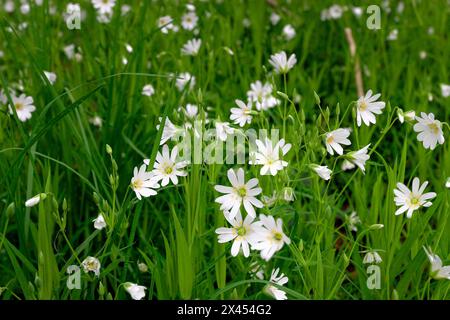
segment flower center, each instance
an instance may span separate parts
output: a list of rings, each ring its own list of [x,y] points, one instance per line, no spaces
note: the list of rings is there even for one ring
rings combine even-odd
[[[141,179],[136,179],[133,183],[132,181],[132,185],[133,189],[140,189],[142,187],[143,183]]]
[[[367,110],[367,103],[364,101],[362,101],[359,106],[360,111],[364,111]]]
[[[327,144],[329,144],[333,143],[334,139],[334,138],[331,134],[326,140]]]
[[[16,103],[15,106],[16,110],[19,111],[23,109],[24,105],[21,103]]]
[[[417,205],[418,205],[420,201],[419,198],[418,198],[414,196],[415,197],[412,197],[410,201],[412,205],[416,206]]]
[[[246,230],[244,226],[242,226],[237,229],[237,234],[240,236],[244,236],[246,234]]]
[[[439,132],[439,127],[437,123],[433,122],[433,123],[428,124],[429,129],[433,132],[433,134],[437,135]]]
[[[165,173],[167,174],[171,174],[173,172],[173,168],[171,166],[167,166],[164,170]]]
[[[281,233],[279,232],[274,232],[274,239],[278,240],[276,241],[281,241],[283,237]]]
[[[245,186],[241,187],[236,189],[236,190],[239,196],[241,197],[245,197],[247,194],[247,190]]]

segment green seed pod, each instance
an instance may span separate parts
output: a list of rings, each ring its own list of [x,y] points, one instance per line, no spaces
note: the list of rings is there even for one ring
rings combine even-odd
[[[110,145],[108,144],[106,144],[106,152],[110,155],[112,155],[112,149]]]
[[[15,214],[15,203],[13,202],[7,207],[6,212],[6,214],[8,219],[12,218]]]
[[[320,105],[321,101],[319,96],[314,90],[314,94],[315,100],[317,105]]]
[[[104,296],[105,292],[105,288],[102,283],[101,280],[99,284],[98,292],[100,296]]]

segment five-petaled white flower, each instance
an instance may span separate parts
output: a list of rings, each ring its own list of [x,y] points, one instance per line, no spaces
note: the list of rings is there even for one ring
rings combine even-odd
[[[38,204],[39,204],[40,201],[46,198],[46,194],[45,193],[41,193],[39,194],[38,194],[29,199],[25,202],[25,206],[28,207],[32,207]]]
[[[378,264],[382,262],[382,259],[378,252],[374,250],[371,250],[367,252],[366,253],[363,260],[364,265],[365,264]]]
[[[235,172],[233,169],[229,169],[227,173],[228,178],[232,186],[215,185],[215,190],[225,194],[215,199],[215,202],[221,204],[220,210],[229,211],[229,216],[232,220],[237,214],[242,204],[243,204],[247,213],[255,218],[256,214],[254,207],[261,208],[263,207],[263,203],[255,197],[262,192],[261,188],[257,187],[259,180],[255,178],[250,179],[246,184],[244,170],[241,168]]]
[[[216,132],[216,136],[219,140],[224,141],[226,141],[228,136],[234,133],[234,129],[231,127],[230,126],[228,122],[222,122],[216,121],[215,124]]]
[[[238,106],[240,108],[231,108],[230,112],[231,110],[230,120],[234,121],[234,123],[240,125],[238,126],[242,127],[246,124],[250,124],[252,120],[252,114],[251,116],[252,108],[252,103],[248,101],[247,106],[243,101],[239,100],[235,100],[235,102]]]
[[[287,298],[286,293],[282,290],[273,285],[270,284],[266,286],[265,291],[268,294],[272,296],[277,300],[287,300]],[[275,268],[277,269],[272,270],[271,276],[269,281],[272,283],[279,285],[277,286],[282,286],[288,282],[288,278],[282,273],[278,276],[279,270],[280,272],[279,268]]]
[[[288,59],[285,51],[281,51],[281,52],[271,55],[269,62],[274,68],[276,73],[281,74],[285,74],[291,70],[297,62],[296,55],[292,53]]]
[[[92,4],[99,14],[112,14],[114,6],[115,6],[116,2],[116,0],[92,0]]]
[[[53,85],[56,81],[57,77],[57,76],[54,72],[44,71],[44,73],[46,77],[50,83],[51,84]]]
[[[325,134],[327,135],[326,136],[325,143],[326,144],[326,148],[329,154],[334,155],[334,150],[337,154],[342,155],[343,153],[343,149],[341,145],[351,145],[351,142],[348,138],[350,134],[350,130],[345,128],[340,128]]]
[[[148,84],[144,86],[142,90],[142,95],[150,97],[155,93],[154,87],[150,84]]]
[[[158,27],[162,33],[167,34],[169,31],[170,30],[174,29],[174,26],[172,22],[173,20],[171,16],[162,16],[164,17],[160,17],[157,22]]]
[[[179,74],[176,79],[176,87],[177,87],[179,91],[183,91],[186,85],[189,84],[188,90],[192,90],[195,85],[195,76],[194,76],[187,72],[185,72],[180,74]]]
[[[441,93],[444,98],[449,97],[450,97],[450,85],[446,84],[442,84],[440,85],[441,89]]]
[[[31,118],[32,116],[32,112],[36,111],[36,107],[32,104],[34,103],[33,98],[24,94],[22,94],[18,97],[14,96],[12,96],[13,107],[9,106],[9,110],[10,114],[14,114],[14,112],[12,108],[14,108],[20,121],[24,122]]]
[[[98,230],[101,230],[107,226],[107,225],[102,213],[99,213],[98,217],[97,218],[93,220],[94,224],[94,228]]]
[[[146,164],[142,164],[139,169],[135,167],[133,172],[134,174],[131,180],[131,186],[137,197],[140,201],[144,197],[148,197],[158,194],[154,189],[159,188],[159,184],[155,181],[154,176],[152,172],[146,172],[147,166]]]
[[[422,112],[420,117],[416,117],[417,122],[413,128],[415,132],[418,132],[417,139],[423,143],[424,148],[433,150],[436,147],[437,143],[443,144],[445,140],[444,137],[441,122],[435,119],[433,113],[425,114],[427,113]]]
[[[190,11],[182,16],[182,20],[181,23],[182,27],[186,30],[192,30],[196,27],[198,19],[197,15],[196,15],[195,11]]]
[[[402,183],[397,183],[397,189],[394,189],[395,198],[394,199],[396,205],[401,207],[395,212],[395,216],[401,214],[407,211],[407,218],[411,218],[413,212],[421,207],[428,207],[432,205],[432,204],[429,200],[436,197],[436,193],[432,192],[427,193],[423,193],[428,183],[426,180],[421,186],[419,178],[415,177],[412,184],[412,191]]]
[[[248,215],[243,221],[240,211],[234,218],[230,218],[229,212],[224,214],[226,219],[232,226],[232,228],[228,228],[222,227],[215,230],[216,234],[218,234],[218,243],[224,243],[234,240],[231,248],[231,256],[237,256],[241,248],[244,256],[248,257],[250,253],[250,246],[257,242],[259,236],[257,231],[261,228],[261,221],[254,222],[255,217]]]
[[[283,222],[279,217],[275,222],[274,216],[268,216],[260,213],[259,218],[263,225],[264,229],[261,233],[257,243],[253,245],[252,249],[261,250],[261,256],[264,260],[268,261],[277,251],[281,250],[284,244],[289,245],[291,241],[283,232],[282,226]]]
[[[128,282],[124,284],[124,286],[125,290],[130,294],[133,300],[140,300],[145,297],[145,293],[146,287],[135,284],[135,283]]]
[[[153,172],[152,170],[154,180],[158,182],[161,180],[161,186],[167,186],[170,180],[171,180],[173,184],[178,185],[178,176],[186,176],[187,174],[183,169],[188,164],[184,161],[177,162],[178,152],[178,148],[176,145],[172,150],[172,152],[169,151],[169,147],[165,144],[162,149],[162,154],[158,151],[155,162]]]
[[[181,50],[182,54],[186,55],[195,56],[198,54],[202,42],[201,39],[193,39],[188,41],[183,46]]]
[[[368,149],[370,145],[371,144],[366,145],[366,146],[359,150],[350,152],[346,155],[346,158],[353,164],[359,167],[364,174],[365,172],[365,165],[366,161],[371,157],[368,153]]]
[[[175,140],[181,136],[184,136],[186,132],[185,133],[185,129],[174,125],[167,116],[164,123],[165,123],[162,134],[160,144],[161,145],[165,144],[168,140]],[[157,131],[158,129],[159,131],[160,125],[159,123],[156,127]],[[162,119],[160,116],[159,120],[161,123]]]
[[[357,102],[357,125],[360,127],[363,121],[366,126],[370,126],[371,123],[376,124],[376,118],[374,114],[381,114],[383,109],[385,108],[385,102],[380,101],[376,101],[382,94],[378,94],[372,95],[372,90],[368,90],[365,96],[360,97]]]
[[[284,26],[282,32],[284,37],[287,41],[291,40],[295,37],[296,33],[295,29],[292,27],[293,26],[289,24]]]
[[[257,152],[251,152],[250,157],[249,164],[254,165],[262,165],[260,172],[261,175],[266,175],[270,174],[274,176],[281,170],[288,165],[288,162],[284,161],[280,158],[280,154],[284,157],[291,148],[291,144],[286,144],[284,139],[279,140],[274,146],[272,140],[266,138],[262,141],[257,138],[255,142],[258,148]]]
[[[84,270],[85,273],[92,272],[98,277],[100,273],[100,270],[101,266],[100,262],[97,258],[89,256],[87,258],[82,261],[82,266]]]
[[[322,166],[314,164],[310,164],[311,168],[319,175],[319,177],[325,180],[329,180],[331,178],[332,170],[329,169],[328,166]]]
[[[258,80],[250,85],[251,89],[247,93],[248,100],[253,103],[254,103],[257,110],[266,110],[274,107],[281,102],[272,95],[273,86],[269,83],[262,84],[262,82]]]
[[[450,266],[444,266],[440,257],[432,252],[430,247],[428,250],[424,246],[424,249],[426,253],[431,265],[430,272],[430,276],[435,279],[437,280],[442,279],[446,279],[450,280]]]

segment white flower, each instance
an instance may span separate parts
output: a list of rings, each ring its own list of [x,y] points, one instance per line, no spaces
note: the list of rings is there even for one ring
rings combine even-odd
[[[234,121],[234,124],[238,124],[241,128],[242,127],[246,124],[250,124],[252,120],[252,114],[251,116],[252,108],[252,103],[248,101],[247,106],[243,101],[239,100],[235,100],[235,102],[238,106],[240,108],[231,108],[230,112],[231,110],[230,120]]]
[[[31,118],[32,117],[32,113],[36,110],[35,106],[33,104],[33,98],[29,96],[28,97],[24,94],[22,94],[18,97],[14,96],[12,98],[15,110],[20,121],[24,122]],[[13,110],[11,106],[9,106],[9,110],[10,114],[14,114]]]
[[[279,15],[274,12],[272,12],[270,16],[270,20],[271,24],[275,26],[276,25],[277,25],[280,20],[281,19]]]
[[[445,185],[446,188],[450,188],[450,177],[448,177],[446,182]]]
[[[93,220],[94,224],[94,228],[98,230],[101,230],[107,226],[106,222],[102,214],[100,213],[97,218]]]
[[[261,256],[264,260],[268,261],[277,251],[281,250],[284,244],[289,245],[291,241],[283,232],[282,227],[283,221],[279,218],[275,221],[274,216],[267,216],[261,213],[259,217],[263,225],[264,229],[260,233],[258,241],[251,249],[261,250]]]
[[[227,175],[232,187],[220,185],[215,185],[215,190],[225,194],[215,199],[215,202],[221,204],[220,210],[225,211],[230,211],[229,217],[232,219],[237,215],[242,204],[243,204],[247,213],[253,217],[255,217],[256,213],[253,207],[262,208],[263,206],[262,202],[255,197],[262,192],[262,188],[257,187],[259,180],[256,178],[252,178],[246,184],[245,181],[244,169],[240,168],[236,172],[232,169],[228,169]]]
[[[326,138],[325,142],[327,151],[332,155],[334,155],[334,151],[332,150],[335,150],[337,154],[342,155],[343,153],[343,149],[341,145],[351,145],[351,141],[348,138],[350,134],[350,130],[348,129],[346,129],[340,128],[328,133],[326,133]]]
[[[177,87],[179,91],[183,91],[183,90],[188,83],[189,83],[189,90],[192,90],[195,85],[195,77],[193,76],[189,73],[185,72],[178,75],[176,81],[176,87]]]
[[[337,4],[332,6],[328,9],[328,14],[331,19],[338,19],[342,17],[343,12],[343,8]]]
[[[374,114],[381,114],[385,106],[385,102],[376,101],[382,94],[378,94],[372,95],[372,90],[369,90],[366,95],[359,98],[357,102],[357,123],[360,127],[363,121],[365,125],[370,126],[370,123],[376,124],[376,118]]]
[[[191,104],[187,104],[183,111],[188,118],[192,119],[196,117],[198,113],[198,106],[196,105]]]
[[[425,114],[427,113],[422,112],[420,117],[415,116],[418,122],[413,126],[414,131],[419,133],[417,136],[418,141],[422,142],[425,149],[429,149],[434,150],[437,144],[443,144],[445,140],[444,137],[441,122],[435,119],[433,113]]]
[[[196,56],[198,53],[201,46],[202,40],[200,39],[193,39],[188,41],[183,46],[181,50],[182,54],[187,55]]]
[[[89,122],[93,125],[100,128],[102,127],[103,122],[102,118],[97,115],[89,119]]]
[[[173,29],[174,27],[174,25],[172,23],[173,20],[171,16],[163,16],[158,19],[157,24],[160,29],[162,33],[167,34],[169,30]]]
[[[291,202],[295,200],[295,193],[293,188],[289,187],[285,187],[283,190],[283,200],[288,201],[286,202]]]
[[[288,59],[285,51],[281,51],[281,52],[271,55],[269,62],[274,68],[276,73],[281,74],[285,74],[291,70],[297,62],[296,55],[294,54],[290,55],[289,59]]]
[[[139,169],[136,166],[133,171],[134,175],[131,180],[131,186],[137,197],[140,201],[143,197],[147,197],[158,194],[154,189],[158,188],[159,184],[153,179],[153,173],[146,171],[147,167],[144,163]]]
[[[125,290],[130,294],[133,300],[140,300],[145,297],[145,293],[146,287],[135,284],[135,283],[128,282],[124,284],[124,286]]]
[[[431,265],[430,273],[431,277],[437,280],[442,279],[446,279],[450,280],[450,266],[443,266],[443,265],[442,261],[438,255],[434,254],[431,250],[431,248],[427,250],[424,246],[424,249],[427,255]]]
[[[184,29],[187,30],[192,30],[196,27],[198,19],[197,15],[196,15],[195,11],[190,11],[182,16],[182,20],[181,24]]]
[[[255,104],[257,110],[266,110],[274,107],[279,104],[279,100],[272,96],[272,91],[273,89],[271,84],[267,83],[263,85],[261,81],[256,81],[250,85],[251,89],[247,92],[247,96],[249,101]]]
[[[175,146],[170,153],[169,146],[164,145],[162,149],[162,154],[158,151],[155,162],[153,171],[154,177],[155,182],[162,180],[161,186],[165,186],[168,185],[169,181],[176,185],[178,184],[178,176],[185,176],[188,174],[184,171],[180,169],[186,167],[187,163],[184,161],[177,162],[178,152],[178,148],[179,147]]]
[[[150,84],[148,84],[144,86],[142,90],[142,95],[150,97],[153,95],[154,95],[155,91],[153,86]]]
[[[373,251],[368,251],[365,255],[363,261],[364,264],[374,264],[372,263],[378,264],[382,262],[382,258],[381,257],[376,251],[372,250]]]
[[[49,82],[53,85],[56,81],[57,77],[55,73],[46,71],[44,71],[44,73]]]
[[[25,206],[28,207],[32,207],[38,204],[39,204],[40,200],[46,198],[46,194],[42,193],[40,194],[38,194],[29,199],[25,202]]]
[[[255,142],[259,150],[250,154],[250,159],[249,164],[254,165],[262,165],[260,172],[261,175],[266,175],[270,174],[274,176],[278,173],[276,172],[283,170],[289,163],[280,159],[280,154],[285,155],[287,154],[291,147],[291,144],[285,144],[285,140],[283,138],[274,145],[273,146],[272,140],[266,138],[262,141],[257,138]]]
[[[289,25],[285,25],[282,31],[283,33],[284,38],[288,41],[292,40],[295,37],[296,33],[295,29],[291,26],[293,25],[287,24]]]
[[[98,12],[99,14],[103,15],[107,14],[111,14],[113,13],[113,9],[115,5],[116,0],[93,0],[91,1],[94,7]]]
[[[265,289],[265,292],[272,296],[277,300],[287,300],[287,298],[286,293],[282,290],[272,285],[268,285]],[[271,276],[269,281],[280,286],[282,286],[288,282],[288,278],[282,273],[278,276],[279,270],[279,268],[275,268],[277,269],[272,270]]]
[[[365,165],[366,161],[371,157],[368,153],[368,147],[371,145],[369,144],[357,151],[349,152],[346,156],[347,159],[353,164],[357,166],[361,169],[364,174],[365,171]]]
[[[411,218],[413,212],[421,207],[429,207],[433,204],[429,200],[436,197],[436,193],[432,192],[427,193],[423,194],[425,189],[428,184],[428,181],[425,181],[421,186],[419,178],[415,177],[412,184],[412,190],[410,190],[402,183],[397,183],[397,189],[394,189],[395,198],[394,199],[396,206],[400,207],[395,213],[395,215],[399,215],[407,211],[407,218]]]
[[[360,17],[361,17],[363,13],[363,9],[360,7],[352,7],[352,11],[355,16],[359,18]]]
[[[215,230],[216,234],[218,234],[218,243],[224,243],[234,240],[231,249],[231,256],[237,256],[242,247],[243,257],[248,257],[250,253],[250,245],[256,243],[258,236],[257,230],[261,229],[261,222],[253,222],[255,218],[248,214],[243,222],[242,218],[240,211],[234,218],[230,218],[229,214],[225,213],[225,217],[232,226],[232,228],[228,228],[222,227]]]
[[[325,180],[329,180],[331,176],[332,172],[327,166],[322,166],[314,164],[312,164],[311,167],[319,176],[321,178]]]
[[[442,84],[440,85],[441,89],[441,93],[444,98],[449,97],[450,95],[450,85],[445,84]]]
[[[355,211],[353,211],[350,215],[346,215],[346,220],[348,225],[350,229],[351,230],[356,232],[357,230],[357,224],[360,224],[361,222],[360,218],[359,217]]]
[[[100,273],[100,270],[101,266],[100,262],[97,258],[89,256],[87,258],[82,261],[82,266],[84,270],[85,273],[92,272],[98,277]]]
[[[165,123],[162,134],[160,144],[161,145],[165,144],[169,139],[174,140],[178,138],[179,136],[183,136],[185,134],[185,130],[183,128],[176,126],[172,123],[168,117],[167,117],[165,121]],[[156,127],[158,131],[160,127],[159,123]],[[162,119],[160,116],[159,120],[161,123]]]
[[[219,140],[224,141],[226,141],[228,136],[229,135],[234,133],[234,129],[230,127],[229,123],[227,122],[222,122],[216,121],[215,124],[216,132],[216,136]]]
[[[398,31],[397,29],[393,29],[388,35],[387,40],[390,41],[394,41],[398,39]]]

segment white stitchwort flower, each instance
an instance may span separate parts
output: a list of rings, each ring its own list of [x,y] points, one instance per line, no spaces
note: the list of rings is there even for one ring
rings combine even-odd
[[[124,285],[125,290],[129,293],[133,300],[140,300],[145,297],[145,292],[146,288],[145,286],[141,286],[134,283],[128,282],[127,281]]]
[[[404,112],[403,110],[399,108],[397,111],[397,115],[400,122],[400,123],[404,123],[405,119],[407,122],[415,120],[416,114],[415,115],[415,111],[412,110]]]
[[[325,142],[327,151],[332,155],[334,155],[335,150],[337,154],[342,155],[343,153],[343,149],[341,145],[351,145],[351,141],[348,138],[350,134],[350,129],[340,128],[325,134],[327,135],[326,136]]]
[[[357,125],[360,127],[363,121],[365,125],[370,126],[371,123],[376,124],[376,118],[374,114],[381,114],[383,109],[385,108],[385,102],[377,101],[381,94],[372,95],[372,90],[368,90],[365,96],[360,97],[357,102]]]
[[[441,89],[441,93],[444,98],[449,97],[450,95],[450,85],[445,84],[442,84],[440,85]]]
[[[390,41],[394,41],[398,39],[398,29],[393,29],[388,35],[387,40]]]
[[[169,181],[176,185],[178,184],[178,176],[186,176],[187,174],[183,169],[188,164],[184,161],[177,162],[178,152],[178,148],[176,145],[172,150],[172,152],[169,151],[169,147],[165,144],[162,149],[162,154],[158,151],[155,162],[153,171],[154,177],[153,179],[157,181],[162,181],[160,186],[164,186],[168,185]]]
[[[281,52],[271,55],[269,62],[274,68],[276,73],[281,74],[285,74],[291,70],[297,62],[296,55],[292,53],[288,59],[285,51],[281,51]]]
[[[257,230],[261,229],[261,222],[254,222],[255,217],[248,215],[243,221],[240,210],[237,215],[232,219],[228,213],[224,213],[226,220],[233,226],[229,228],[222,227],[215,230],[216,234],[218,234],[218,243],[225,243],[230,241],[234,241],[231,248],[231,255],[236,257],[241,249],[245,258],[250,255],[250,246],[256,243],[259,236]]]
[[[25,206],[28,207],[32,207],[38,204],[39,204],[40,201],[46,198],[46,194],[45,193],[41,193],[39,194],[38,194],[29,199],[25,202]]]
[[[346,158],[342,163],[341,168],[344,172],[345,171],[351,170],[355,168],[355,164],[354,164],[348,160]]]
[[[427,193],[423,193],[428,183],[426,180],[421,186],[419,178],[415,177],[412,184],[412,191],[402,183],[397,183],[397,189],[394,189],[395,198],[394,199],[396,206],[400,207],[395,213],[395,215],[399,215],[407,211],[407,218],[411,218],[414,211],[422,207],[428,207],[433,204],[428,200],[432,199],[436,197],[436,193],[432,192]]]
[[[240,108],[231,108],[230,112],[231,110],[230,120],[234,121],[234,124],[238,124],[241,128],[242,127],[246,124],[250,124],[252,120],[252,114],[251,116],[252,108],[252,103],[250,102],[249,101],[246,105],[243,101],[239,100],[235,100],[235,102],[238,106]]]
[[[107,226],[106,222],[102,214],[103,213],[100,213],[97,218],[93,220],[94,224],[94,228],[98,230],[101,230]]]
[[[311,168],[319,175],[319,177],[325,180],[329,180],[331,178],[332,170],[331,170],[326,166],[322,166],[314,164],[310,164]]]
[[[350,229],[351,230],[355,232],[357,231],[357,225],[362,223],[359,217],[355,211],[354,211],[349,215],[345,215],[346,221]]]
[[[275,26],[276,25],[277,25],[280,20],[281,19],[279,15],[274,12],[272,12],[270,16],[270,20],[271,24]]]
[[[364,264],[378,264],[382,262],[382,259],[378,252],[371,250],[372,251],[368,251],[365,255],[363,261]]]
[[[443,144],[445,140],[444,137],[441,122],[435,119],[433,113],[425,114],[427,113],[422,112],[420,117],[416,117],[417,122],[413,128],[415,132],[418,132],[417,139],[422,142],[425,149],[429,149],[434,150],[437,144]]]
[[[184,136],[186,132],[183,128],[174,125],[168,117],[167,117],[165,121],[165,123],[162,134],[160,144],[161,145],[165,144],[168,140],[175,140],[181,136]],[[159,131],[160,125],[159,123],[156,127],[157,131],[158,129]],[[161,123],[162,119],[160,116],[159,120]]]
[[[191,104],[187,104],[185,108],[182,108],[185,115],[190,119],[194,119],[198,114],[198,106],[196,105]]]
[[[183,91],[183,90],[188,83],[189,83],[189,90],[192,90],[195,85],[195,77],[190,74],[191,73],[186,72],[178,75],[176,81],[176,87],[177,87],[179,91]]]
[[[154,189],[159,188],[159,184],[153,179],[153,172],[146,172],[147,166],[146,164],[142,164],[140,168],[135,167],[133,171],[134,175],[131,180],[131,186],[137,197],[140,201],[144,197],[148,197],[158,194]]]
[[[289,24],[284,26],[282,31],[283,33],[284,38],[288,41],[292,40],[296,35],[296,31],[295,30],[292,26],[292,25]]]
[[[446,279],[450,280],[450,266],[444,266],[440,257],[432,252],[430,247],[428,250],[424,246],[424,249],[426,253],[431,265],[430,272],[430,276],[435,279],[437,280],[442,279]]]
[[[445,185],[446,188],[450,188],[450,177],[448,177],[446,182]]]
[[[241,168],[236,171],[230,168],[227,172],[227,176],[232,186],[215,185],[215,190],[225,194],[215,199],[215,202],[221,204],[220,210],[229,211],[229,216],[231,220],[237,215],[242,204],[243,204],[247,213],[255,218],[256,214],[254,207],[261,208],[263,207],[263,203],[255,197],[262,192],[261,188],[257,187],[259,182],[257,178],[252,178],[246,184],[244,170]]]
[[[282,290],[273,285],[267,285],[264,291],[268,294],[272,296],[277,300],[287,300],[287,298],[286,293]],[[279,268],[275,268],[277,269],[272,270],[271,276],[269,281],[272,283],[282,286],[288,282],[288,277],[287,277],[282,273],[278,276],[279,270],[280,272]]]
[[[103,15],[106,14],[112,14],[114,6],[115,6],[116,2],[116,0],[93,0],[91,1],[94,7],[98,12],[98,13]]]
[[[371,144],[366,145],[366,146],[359,150],[350,152],[346,155],[347,160],[348,160],[353,164],[359,167],[364,174],[365,172],[365,165],[366,161],[371,157],[368,153],[368,149],[370,145]]]
[[[20,121],[24,122],[31,118],[32,117],[32,113],[36,110],[35,106],[32,104],[34,103],[33,98],[24,94],[22,94],[18,97],[14,96],[12,96],[13,103],[18,117]],[[9,110],[10,114],[14,114],[13,110],[11,106],[9,106]]]
[[[277,251],[281,250],[284,245],[285,244],[289,245],[291,241],[283,232],[282,226],[283,222],[279,217],[275,222],[274,216],[268,216],[260,213],[259,218],[262,223],[264,228],[260,235],[259,241],[251,248],[253,249],[260,250],[262,258],[267,261],[271,259],[271,258]]]
[[[271,95],[273,89],[271,84],[267,83],[263,85],[261,81],[258,80],[250,85],[251,89],[247,93],[248,100],[253,103],[254,103],[257,110],[266,110],[275,107],[280,101]]]
[[[87,258],[82,261],[82,266],[84,270],[85,273],[92,272],[98,277],[100,273],[100,270],[101,266],[100,262],[97,258],[89,256]]]
[[[188,41],[183,46],[181,50],[182,54],[187,55],[196,56],[198,53],[202,43],[201,39],[193,39]]]
[[[226,141],[228,136],[234,133],[234,129],[231,127],[230,126],[228,122],[222,122],[216,121],[215,124],[216,132],[216,136],[219,140],[224,141]]]
[[[158,19],[157,24],[158,27],[162,33],[167,34],[169,31],[170,30],[174,28],[174,26],[172,23],[173,20],[171,16],[163,16]]]
[[[53,85],[56,81],[57,77],[55,73],[47,71],[44,71],[44,73],[49,82]]]
[[[181,24],[184,29],[187,30],[192,30],[196,27],[198,19],[197,15],[196,15],[195,11],[190,11],[182,16],[182,20]]]
[[[260,172],[261,175],[266,175],[270,174],[274,176],[278,173],[276,172],[283,170],[289,163],[280,159],[280,154],[284,157],[291,148],[291,144],[286,144],[284,139],[279,140],[274,146],[272,140],[265,138],[263,141],[258,139],[257,138],[255,142],[257,146],[258,150],[250,154],[250,159],[249,164],[254,165],[262,165]]]
[[[150,97],[153,95],[154,95],[155,91],[153,86],[150,84],[148,84],[144,86],[142,90],[142,95]]]

